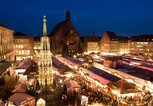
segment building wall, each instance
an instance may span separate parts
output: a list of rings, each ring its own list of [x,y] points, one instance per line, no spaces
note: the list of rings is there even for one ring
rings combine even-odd
[[[96,35],[91,35],[93,36],[87,36],[81,39],[83,44],[83,51],[86,55],[87,52],[87,54],[93,52],[97,53],[98,51],[99,53],[99,44],[100,38],[95,36]]]
[[[14,50],[15,60],[21,60],[27,58],[32,58],[34,54],[34,42],[33,37],[29,36],[14,36]]]
[[[110,53],[118,53],[120,48],[119,47],[119,41],[111,41],[110,44]]]
[[[80,50],[78,50],[79,48],[80,36],[77,32],[72,24],[71,19],[70,13],[69,9],[66,13],[66,20],[61,22],[56,25],[49,35],[50,39],[51,46],[51,50],[53,54],[71,55],[75,54]]]
[[[40,42],[40,37],[36,36],[32,38],[34,38],[34,55],[37,56],[40,52],[41,46],[41,42],[40,44],[41,40]]]
[[[101,37],[100,46],[100,50],[101,52],[116,53],[126,54],[128,53],[140,55],[150,58],[153,58],[153,36],[151,35],[143,35],[130,37],[132,38],[130,40],[127,38],[119,36],[113,36],[106,33],[105,32],[102,38]]]
[[[100,50],[101,52],[110,53],[120,53],[124,54],[125,53],[129,53],[129,52],[128,37],[120,36],[116,36],[115,33],[111,32],[108,32],[106,31],[101,39],[100,44]]]
[[[40,47],[40,42],[38,41],[34,41],[34,54],[36,54],[36,55],[40,53],[41,45]]]
[[[100,42],[100,51],[103,52],[110,52],[110,48],[111,44],[110,46],[111,42],[111,41],[108,35],[105,33],[101,39]]]
[[[130,53],[135,54],[139,54],[143,55],[147,57],[153,58],[153,40],[151,41],[130,41],[129,43],[130,47],[129,50],[130,48]]]
[[[100,41],[100,51],[103,52],[115,53],[119,51],[119,41],[115,39],[111,39],[107,33],[104,33],[104,34]]]
[[[78,48],[79,50],[79,45],[80,39],[79,35],[78,35],[75,33],[70,33],[65,37],[63,39],[63,37],[56,35],[55,36],[50,38],[51,40],[50,39],[51,45],[51,50],[54,54],[58,54],[69,55],[77,53],[79,51]]]
[[[64,46],[65,48],[66,46],[65,51],[63,47],[63,54],[67,55],[76,54],[79,50],[78,49],[79,47],[80,37],[77,33],[71,32],[67,35],[67,36],[63,43],[64,43]]]
[[[129,49],[128,42],[120,42],[119,45],[119,50],[120,54],[125,54],[129,53]]]
[[[99,50],[99,42],[87,42],[87,51],[88,53],[93,52],[98,52]]]
[[[0,27],[0,61],[5,60],[14,60],[13,51],[13,31],[5,27],[1,26]]]

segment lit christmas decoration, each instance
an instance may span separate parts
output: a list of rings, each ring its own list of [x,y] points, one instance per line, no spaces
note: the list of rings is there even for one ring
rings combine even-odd
[[[44,21],[43,26],[43,36],[41,38],[41,48],[39,56],[39,82],[42,87],[51,87],[53,82],[52,63],[52,54],[50,50],[50,42],[48,36],[47,38],[47,33],[46,20],[46,16],[44,16],[43,23]]]

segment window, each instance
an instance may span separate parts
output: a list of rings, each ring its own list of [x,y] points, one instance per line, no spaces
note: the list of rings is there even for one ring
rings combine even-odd
[[[30,50],[27,50],[27,54],[29,55],[30,54]]]
[[[24,50],[21,51],[23,55],[25,54]]]
[[[21,51],[19,51],[19,56],[21,53]]]
[[[15,53],[18,54],[18,50],[17,49]]]

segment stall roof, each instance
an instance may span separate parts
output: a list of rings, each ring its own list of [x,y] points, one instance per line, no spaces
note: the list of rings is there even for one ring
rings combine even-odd
[[[130,69],[135,70],[139,73],[144,74],[149,76],[153,76],[153,70],[152,66],[148,65],[143,65],[145,64],[141,65],[138,65],[134,66],[127,64],[122,63],[122,64],[119,65],[124,66],[122,67],[126,68]],[[150,67],[149,68],[149,66],[150,66]]]
[[[38,65],[36,64],[34,64],[30,66],[24,73],[24,75],[28,75],[32,74],[37,75],[38,73]]]
[[[66,66],[63,64],[63,63],[56,59],[57,58],[52,57],[53,66],[58,68],[61,69],[64,67]]]
[[[28,59],[22,60],[22,62],[15,68],[18,69],[28,69],[33,63],[31,59],[29,57]]]
[[[143,83],[146,82],[146,80],[134,76],[126,73],[115,69],[109,68],[108,66],[107,68],[110,72],[112,72],[112,73],[117,73],[123,77],[127,79],[132,79],[138,83]],[[102,64],[99,64],[99,65],[104,66]],[[98,63],[97,63],[98,64]]]
[[[27,90],[27,84],[25,83],[20,83],[16,85],[14,89],[14,90],[11,91],[15,93],[20,92],[27,92],[28,88]]]
[[[150,76],[152,76],[153,78],[153,68],[149,68],[142,66],[137,66],[136,69],[137,72]]]
[[[134,84],[130,83],[123,79],[120,80],[116,82],[112,82],[107,85],[112,88],[114,90],[118,90],[120,94],[124,94],[131,93],[139,92],[141,90],[138,90],[138,89]]]
[[[84,62],[73,58],[68,56],[65,56],[63,57],[75,63],[80,65],[84,63]]]
[[[110,83],[110,81],[94,73],[87,69],[83,68],[82,67],[82,72],[86,74],[93,79],[97,80],[103,85],[108,85],[106,84]]]
[[[20,103],[26,100],[29,101],[27,100],[36,99],[34,97],[25,93],[16,93],[14,94],[7,99],[12,102],[16,105],[18,106],[21,105]]]
[[[116,81],[120,80],[120,78],[111,74],[108,73],[102,70],[92,66],[92,67],[87,68],[94,73],[112,82],[116,82]]]
[[[149,68],[152,68],[153,70],[153,65],[143,64],[141,65]]]
[[[8,69],[6,68],[8,68],[12,65],[13,61],[3,61],[5,62],[0,62],[0,75]]]

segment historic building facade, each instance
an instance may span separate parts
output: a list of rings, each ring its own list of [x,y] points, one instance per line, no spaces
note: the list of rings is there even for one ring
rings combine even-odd
[[[2,25],[0,25],[0,61],[5,60],[14,60],[13,49],[13,31],[9,29]]]
[[[14,52],[15,60],[19,61],[20,60],[27,58],[32,58],[34,53],[34,48],[33,50],[34,46],[34,41],[32,36],[28,36],[19,32],[15,33],[14,34]]]
[[[119,42],[119,53],[121,54],[125,54],[129,53],[129,45],[128,41],[129,43],[129,38],[128,37],[118,36]]]
[[[116,34],[114,32],[106,31],[100,41],[100,50],[101,52],[110,53],[112,53],[125,54],[129,53],[129,45],[128,41],[129,43],[129,38],[125,36],[116,36]]]
[[[115,53],[117,53],[119,50],[119,40],[114,32],[106,31],[100,41],[100,52]]]
[[[130,38],[123,36],[125,37],[121,36],[116,36],[114,32],[110,32],[106,31],[101,39],[100,44],[100,51],[103,52],[111,53],[126,54],[130,53],[131,54],[137,55],[141,56],[140,55],[148,58],[152,58],[153,60],[153,36],[151,35],[143,35],[133,36]]]
[[[34,54],[37,55],[39,54],[41,47],[41,40],[40,42],[41,38],[42,37],[37,36],[35,37],[34,38]]]
[[[130,41],[129,42],[129,47],[130,45],[129,49],[131,54],[143,55],[144,56],[151,58],[153,58],[153,35],[140,35],[138,36],[132,36]]]
[[[44,21],[43,26],[43,36],[41,38],[41,47],[39,57],[39,84],[44,88],[48,87],[46,88],[52,87],[53,79],[53,75],[52,68],[53,70],[52,65],[52,54],[50,50],[50,41],[48,36],[47,38],[47,31],[46,20],[46,16],[44,16],[43,23]]]
[[[83,52],[89,54],[87,53],[92,53],[93,52],[95,53],[99,52],[99,44],[100,38],[95,36],[86,36],[88,37],[84,37],[83,42],[84,46],[83,47]]]
[[[54,29],[53,29],[49,35],[49,36],[51,40],[51,49],[54,54],[58,54],[69,55],[77,53],[79,51],[78,48],[79,50],[79,45],[80,37],[78,33],[76,31],[74,27],[71,22],[70,11],[67,11],[66,14],[66,20],[56,25]]]

